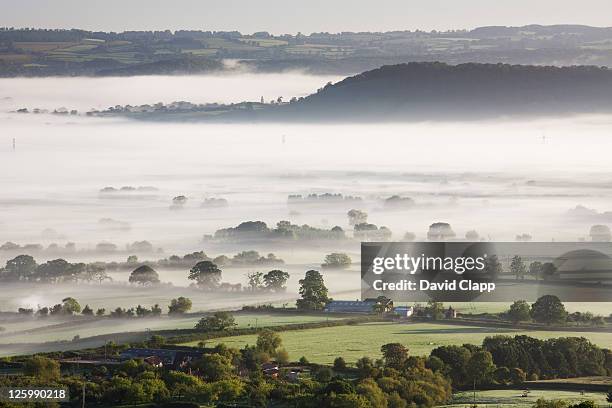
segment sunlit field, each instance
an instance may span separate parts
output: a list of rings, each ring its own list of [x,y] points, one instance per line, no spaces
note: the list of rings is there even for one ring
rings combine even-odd
[[[426,355],[439,346],[457,344],[481,344],[486,336],[522,334],[542,339],[561,337],[585,337],[601,347],[609,347],[612,342],[612,333],[573,332],[569,331],[539,331],[461,326],[427,323],[410,324],[384,323],[370,323],[353,326],[345,326],[284,332],[280,333],[284,345],[293,361],[305,356],[309,361],[324,364],[332,364],[336,356],[342,356],[348,362],[353,363],[359,358],[365,356],[381,358],[380,347],[384,344],[398,342],[408,347],[412,355]],[[256,335],[229,337],[214,340],[219,343],[224,343],[231,347],[241,348],[248,344],[253,345],[256,341]]]
[[[550,400],[564,400],[573,403],[579,403],[586,400],[591,400],[602,407],[607,405],[605,393],[571,391],[545,390],[530,390],[527,396],[523,397],[523,390],[489,390],[487,391],[477,391],[475,403],[481,406],[523,408],[532,407],[539,398],[544,398]],[[471,392],[461,392],[454,395],[451,403],[442,407],[464,407],[474,403],[474,394]]]

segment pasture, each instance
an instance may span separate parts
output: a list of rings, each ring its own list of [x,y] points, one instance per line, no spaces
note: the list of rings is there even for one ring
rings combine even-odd
[[[523,390],[488,390],[486,391],[476,391],[476,404],[480,406],[524,408],[531,408],[539,398],[544,398],[550,400],[564,400],[573,403],[578,403],[587,400],[592,400],[599,406],[608,406],[605,393],[585,392],[582,394],[578,391],[540,390],[530,390],[526,397],[522,396]],[[443,407],[450,408],[465,407],[471,405],[473,402],[473,392],[461,392],[454,394],[451,402]]]
[[[496,335],[512,335],[523,334],[542,339],[573,336],[578,337],[585,337],[599,346],[608,347],[612,344],[612,333],[557,331],[531,331],[511,329],[448,325],[435,323],[390,323],[386,322],[282,332],[283,344],[293,361],[305,356],[309,361],[324,364],[331,364],[336,357],[341,356],[352,365],[358,358],[365,356],[380,358],[380,348],[383,344],[395,342],[401,343],[408,347],[412,355],[426,355],[438,346],[469,343],[480,345],[485,337]],[[256,341],[256,335],[246,335],[216,339],[217,343],[224,343],[231,347],[241,348],[248,344],[253,345]]]

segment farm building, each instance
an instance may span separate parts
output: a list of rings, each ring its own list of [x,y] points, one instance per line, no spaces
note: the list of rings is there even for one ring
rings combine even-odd
[[[377,299],[371,298],[370,299],[350,301],[336,300],[332,301],[325,306],[325,311],[331,313],[375,313],[377,310],[383,312],[389,312],[393,310],[393,303],[390,299],[382,298]]]
[[[414,312],[414,307],[410,306],[395,306],[393,310],[395,314],[396,314],[400,316],[400,318],[407,318],[412,316]]]

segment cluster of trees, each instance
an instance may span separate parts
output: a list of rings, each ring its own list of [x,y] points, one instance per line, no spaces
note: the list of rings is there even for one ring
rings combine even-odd
[[[344,253],[332,253],[325,256],[324,262],[321,266],[322,268],[341,269],[345,269],[351,266],[352,260],[348,254]]]
[[[81,307],[77,300],[71,297],[69,297],[62,299],[62,302],[49,307],[45,307],[39,308],[35,313],[33,308],[19,308],[18,311],[19,314],[26,315],[30,316],[34,314],[39,317],[54,316],[68,316],[80,313],[82,312]]]
[[[524,280],[526,275],[530,275],[537,280],[548,280],[553,278],[557,271],[557,267],[551,262],[546,262],[544,263],[537,261],[532,262],[527,266],[519,255],[515,255],[511,261],[509,272],[515,276],[516,280]]]
[[[606,349],[602,349],[592,344],[585,338],[561,338],[541,340],[522,335],[513,337],[507,336],[486,337],[481,347],[469,344],[442,346],[433,350],[425,365],[437,372],[441,371],[451,379],[453,386],[460,389],[470,388],[476,385],[511,384],[518,385],[527,380],[548,379],[587,376],[608,375],[612,370],[612,352]]]
[[[214,238],[220,240],[237,241],[253,239],[257,240],[268,239],[316,240],[338,240],[346,238],[344,230],[338,226],[328,229],[315,228],[305,224],[300,226],[292,224],[288,221],[279,221],[275,228],[269,228],[265,222],[259,221],[249,221],[241,223],[235,227],[220,229],[215,232]]]
[[[70,263],[63,259],[57,259],[38,264],[32,256],[28,255],[19,255],[14,258],[7,261],[5,267],[0,269],[0,281],[11,282],[36,282],[49,283],[72,282],[85,281],[90,282],[95,281],[102,282],[110,279],[104,268],[96,264],[74,263]]]
[[[536,300],[532,305],[523,300],[518,300],[513,303],[505,314],[507,318],[515,323],[530,321],[532,320],[539,323],[552,324],[564,324],[570,322],[600,326],[605,324],[605,318],[601,316],[595,316],[591,313],[587,312],[586,313],[576,312],[571,314],[567,312],[564,305],[557,296],[551,295],[544,295]]]
[[[273,270],[264,274],[263,272],[255,272],[247,274],[248,284],[248,290],[256,292],[259,291],[266,291],[279,293],[286,291],[286,283],[290,276],[289,273],[279,270]]]

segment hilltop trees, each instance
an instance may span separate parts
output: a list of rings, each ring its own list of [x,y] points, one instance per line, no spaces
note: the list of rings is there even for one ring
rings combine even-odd
[[[221,279],[222,271],[218,268],[216,264],[210,261],[200,261],[189,271],[188,279],[195,281],[198,287],[209,290],[215,289],[219,286]]]
[[[158,273],[154,269],[147,265],[142,265],[131,272],[129,279],[129,283],[137,283],[143,285],[147,285],[156,284],[160,282]]]
[[[322,275],[317,270],[310,270],[306,272],[304,279],[299,280],[300,287],[299,292],[301,299],[298,299],[296,303],[298,309],[307,310],[322,310],[331,299],[328,296],[328,290],[325,285]]]

